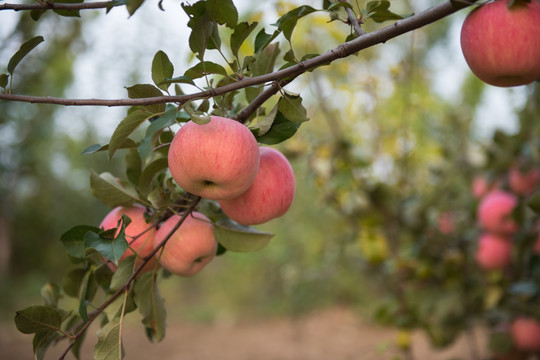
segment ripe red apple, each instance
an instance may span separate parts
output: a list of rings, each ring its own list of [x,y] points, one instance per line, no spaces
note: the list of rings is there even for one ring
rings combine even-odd
[[[493,234],[485,233],[480,236],[475,258],[478,265],[482,268],[488,270],[503,269],[510,263],[511,257],[511,244],[510,239]]]
[[[522,172],[519,168],[515,167],[510,170],[508,177],[509,185],[511,190],[515,193],[519,195],[526,196],[531,194],[535,190],[537,186],[540,182],[540,169],[534,168],[524,172]]]
[[[479,199],[481,198],[488,193],[499,188],[500,186],[499,182],[497,181],[493,182],[489,182],[485,177],[481,176],[478,176],[473,179],[472,187],[472,191],[473,197]]]
[[[209,123],[202,125],[189,121],[177,132],[170,146],[168,157],[169,168],[172,176],[179,186],[188,192],[212,200],[230,199],[239,196],[251,185],[256,175],[259,164],[259,151],[257,142],[254,136],[248,128],[239,122],[222,117],[212,116]]]
[[[140,205],[134,205],[130,207],[117,207],[107,214],[99,226],[105,230],[116,228],[122,215],[126,215],[131,219],[131,223],[125,228],[126,239],[130,246],[121,257],[120,261],[131,255],[138,254],[138,257],[135,263],[137,267],[142,262],[142,258],[150,254],[153,250],[153,243],[156,229],[146,222],[144,215],[146,209]],[[156,264],[156,259],[152,258],[145,266],[142,271],[147,271],[153,269]],[[118,229],[116,236],[120,231]]]
[[[463,24],[461,31],[461,46],[464,57],[472,72],[481,80],[491,85],[505,87],[522,85],[530,83],[540,78],[540,0],[533,0],[529,3],[519,1],[513,6],[508,8],[508,0],[496,0],[478,7],[469,14]]]
[[[288,160],[282,153],[275,149],[268,147],[260,147],[260,163],[258,172],[252,185],[242,194],[238,197],[232,199],[218,201],[225,214],[235,221],[243,225],[251,225],[260,224],[281,216],[287,212],[291,205],[294,198],[295,190],[295,179],[293,170]]]
[[[540,351],[540,322],[535,319],[526,317],[519,317],[514,320],[511,325],[511,332],[516,348],[523,350],[530,351]]]
[[[478,221],[483,228],[491,232],[505,234],[511,234],[517,231],[517,225],[512,217],[512,213],[517,204],[517,198],[514,194],[500,190],[495,190],[484,196],[478,207]]]
[[[160,264],[166,269],[172,273],[177,275],[186,277],[193,276],[201,270],[215,257],[217,250],[217,243],[215,239],[213,226],[209,219],[204,215],[196,211],[189,215],[166,243],[161,254],[158,252]],[[174,227],[181,217],[177,215],[173,215],[163,223],[156,233],[154,240],[154,246],[157,247],[166,237]]]
[[[438,228],[439,232],[443,234],[448,235],[454,232],[455,230],[455,221],[454,214],[451,212],[447,211],[439,214],[438,221]]]

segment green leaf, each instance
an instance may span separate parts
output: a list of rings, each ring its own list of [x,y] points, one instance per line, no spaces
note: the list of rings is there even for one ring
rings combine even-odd
[[[142,167],[142,162],[138,152],[136,149],[130,149],[127,153],[125,157],[126,175],[127,179],[132,183],[138,185],[141,173]]]
[[[169,206],[171,197],[171,193],[169,192],[164,191],[161,187],[157,187],[149,194],[148,194],[147,198],[155,209],[163,209],[168,206]]]
[[[106,172],[98,175],[92,169],[90,179],[90,184],[91,190],[95,197],[110,207],[113,208],[117,206],[128,206],[137,201],[142,202],[135,190],[130,187],[125,187],[118,182],[120,181],[111,174]]]
[[[305,108],[302,104],[302,100],[301,96],[292,94],[285,92],[278,102],[278,111],[288,120],[294,122],[300,123],[309,120],[306,116],[307,112]]]
[[[110,140],[109,147],[109,158],[112,158],[114,154],[132,133],[144,122],[150,118],[154,115],[142,110],[136,110],[129,113],[120,123],[116,128]]]
[[[67,273],[63,276],[62,283],[62,288],[65,294],[71,297],[75,298],[79,298],[80,290],[82,284],[87,272],[84,268],[76,268]]]
[[[276,116],[269,131],[261,136],[256,136],[258,142],[269,145],[277,144],[282,142],[288,139],[294,135],[298,129],[301,123],[298,123],[290,121],[278,111]]]
[[[178,76],[180,77],[169,78],[165,79],[158,84],[159,85],[164,85],[176,83],[184,83],[192,85],[195,85],[192,78],[185,76]]]
[[[147,128],[145,136],[141,142],[138,148],[140,155],[144,158],[148,158],[151,154],[153,152],[153,148],[162,129],[170,126],[174,124],[178,118],[176,116],[186,112],[178,112],[177,108],[173,106],[169,109],[161,116],[157,119],[155,118],[151,120],[151,124]],[[189,120],[189,114],[188,117]]]
[[[266,115],[264,119],[259,122],[254,126],[250,127],[250,130],[252,130],[256,136],[261,136],[267,133],[270,129],[272,125],[277,114],[278,108],[278,104],[276,104],[272,110]]]
[[[122,314],[122,309],[124,314],[126,314],[133,311],[137,308],[134,302],[133,297],[133,291],[130,291],[126,294],[125,290],[122,295],[117,297],[104,311],[104,312],[109,322],[119,318]],[[125,301],[125,306],[123,305]]]
[[[114,319],[97,331],[98,340],[94,348],[94,360],[116,360],[123,359],[124,352],[122,344],[121,333],[121,324],[120,319]]]
[[[350,3],[346,2],[338,2],[333,4],[332,4],[325,10],[330,11],[335,11],[339,8],[342,7],[346,7],[354,11],[354,9],[352,5]]]
[[[216,239],[226,250],[236,252],[250,252],[260,250],[266,246],[274,235],[270,233],[263,232],[250,227],[245,226],[238,224],[227,218],[222,218],[215,223],[214,232]]]
[[[299,19],[310,14],[314,12],[321,11],[307,5],[303,5],[292,10],[287,13],[280,18],[275,24],[283,33],[285,37],[289,42],[291,41],[292,33]]]
[[[128,248],[128,243],[122,231],[117,237],[113,239],[101,237],[100,235],[90,232],[85,235],[85,248],[92,248],[98,251],[102,255],[106,258],[117,264],[120,258]]]
[[[276,60],[281,51],[278,43],[275,43],[266,47],[264,50],[256,55],[256,60],[250,65],[250,69],[253,76],[264,75],[272,72],[274,68]]]
[[[280,30],[276,30],[273,34],[266,34],[265,30],[263,29],[262,28],[256,36],[254,42],[254,49],[256,54],[259,53],[267,47],[281,32]]]
[[[126,5],[126,7],[130,16],[132,16],[140,7],[143,4],[144,0],[127,0]]]
[[[80,17],[80,11],[78,10],[61,10],[55,9],[54,12],[62,16],[71,17]],[[53,2],[58,3],[63,3],[72,4],[81,3],[84,1],[82,0],[56,0]]]
[[[378,0],[376,1],[371,1],[366,4],[366,17],[371,19],[378,23],[383,22],[389,20],[398,20],[403,19],[403,16],[394,13],[389,10],[390,5],[391,5],[390,1],[386,0]]]
[[[216,22],[209,17],[206,10],[206,1],[199,1],[192,5],[180,4],[186,13],[190,18],[188,25],[192,30],[189,39],[189,44],[190,48],[194,54],[198,54],[197,58],[201,60],[203,59],[205,51],[207,47],[208,39],[212,36],[214,29],[217,25]]]
[[[168,168],[168,158],[159,158],[147,165],[142,172],[139,185],[139,189],[142,195],[145,196],[149,194],[152,190],[152,181],[155,176],[159,173]]]
[[[174,68],[168,57],[164,52],[160,50],[155,55],[152,62],[152,78],[156,86],[165,91],[167,91],[168,87],[171,83],[170,82],[166,83],[165,80],[172,78],[174,72]]]
[[[46,351],[53,342],[60,337],[61,334],[59,332],[50,330],[46,330],[44,331],[39,331],[35,333],[32,343],[33,347],[34,357],[37,360],[41,360],[45,358]]]
[[[258,23],[256,22],[250,24],[246,22],[241,22],[234,28],[234,32],[231,35],[230,40],[230,44],[231,50],[234,56],[238,58],[238,53],[241,46],[247,38],[252,32],[254,30]]]
[[[208,61],[202,61],[186,71],[184,75],[188,77],[193,79],[200,78],[206,75],[213,74],[217,74],[227,76],[227,72],[224,67],[216,63]]]
[[[140,313],[143,317],[142,321],[146,328],[148,338],[152,341],[161,341],[165,335],[165,328],[166,312],[163,299],[160,295],[156,282],[156,279],[153,272],[148,272],[143,274],[135,281],[134,290],[134,300],[138,307]]]
[[[12,75],[16,67],[23,58],[32,50],[45,39],[41,36],[37,36],[22,44],[18,51],[11,57],[8,64],[7,69],[10,75]]]
[[[0,74],[0,87],[6,88],[6,87],[8,83],[9,75],[7,74]]]
[[[81,152],[81,155],[86,154],[92,154],[98,152],[104,151],[108,151],[109,147],[109,145],[107,145],[95,144],[88,147]],[[128,138],[127,138],[123,140],[123,141],[118,147],[118,149],[133,149],[137,148],[137,143],[135,143],[132,139]]]
[[[97,290],[97,283],[93,274],[93,271],[89,270],[91,271],[87,271],[82,281],[81,288],[79,306],[79,314],[85,323],[88,321],[87,306],[87,301],[91,301],[95,295]]]
[[[84,238],[87,232],[99,233],[100,229],[96,227],[92,226],[83,225],[79,225],[72,228],[66,232],[61,235],[60,240],[63,244],[67,251],[70,256],[76,259],[85,259],[85,253]]]
[[[48,331],[52,330],[56,331],[60,329],[62,318],[61,314],[59,310],[50,306],[43,306],[37,305],[35,306],[31,306],[17,312],[14,320],[17,328],[21,333],[30,334],[42,331]]]
[[[136,255],[133,255],[121,260],[111,280],[110,287],[110,291],[114,292],[121,288],[126,282],[133,273],[134,269],[135,259],[136,261]]]
[[[45,301],[45,305],[55,307],[57,307],[59,298],[60,298],[60,290],[59,286],[53,283],[49,282],[47,282],[41,289],[41,295]]]
[[[232,0],[206,0],[206,8],[208,12],[209,17],[214,20],[221,25],[225,25],[230,28],[234,29],[238,21],[238,13],[236,8]]]
[[[127,87],[128,97],[133,99],[146,98],[159,97],[164,96],[160,89],[150,84],[137,84],[130,87]],[[149,105],[143,107],[150,112],[154,114],[160,113],[165,111],[165,103]]]

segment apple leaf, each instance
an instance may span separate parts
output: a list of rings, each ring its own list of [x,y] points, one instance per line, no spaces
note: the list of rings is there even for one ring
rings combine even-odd
[[[286,39],[290,42],[291,40],[292,33],[299,19],[314,12],[321,11],[307,5],[303,5],[292,10],[287,13],[280,18],[275,24],[278,28],[278,29],[282,31]]]
[[[281,51],[278,43],[267,46],[264,51],[256,55],[255,60],[250,66],[250,71],[253,76],[263,75],[272,72],[274,68],[277,58]]]
[[[184,75],[188,77],[193,79],[200,78],[206,75],[213,74],[217,74],[227,76],[227,72],[224,67],[216,63],[208,61],[202,61],[186,71]]]
[[[278,111],[270,129],[264,135],[260,136],[256,135],[257,141],[264,144],[271,145],[280,143],[288,139],[294,135],[298,129],[301,123],[293,122],[288,120],[282,113]]]
[[[267,34],[265,30],[261,29],[257,34],[254,41],[254,48],[255,54],[257,54],[264,50],[281,32],[280,30],[276,30],[271,34]]]
[[[152,341],[160,342],[165,337],[165,329],[166,311],[164,301],[159,292],[154,271],[142,274],[135,282],[134,287],[134,300],[143,318],[142,322],[146,328],[147,337]]]
[[[371,1],[366,4],[366,18],[370,18],[376,22],[380,23],[389,20],[399,20],[405,18],[402,16],[394,13],[389,10],[390,5],[391,5],[390,1],[386,0],[377,0],[375,1]]]
[[[35,332],[32,343],[33,347],[34,357],[37,360],[41,360],[45,358],[46,351],[53,342],[61,336],[59,332],[51,330],[46,330],[42,331]]]
[[[304,122],[310,120],[306,117],[307,112],[305,108],[302,104],[302,99],[300,95],[295,95],[290,93],[284,92],[284,95],[280,99],[278,103],[278,110],[284,117],[290,121],[298,123]]]
[[[127,225],[123,221],[120,233],[114,238],[110,238],[91,232],[86,233],[84,238],[85,244],[85,248],[92,248],[98,251],[102,255],[106,258],[117,264],[120,258],[128,248],[128,243],[125,238],[125,234],[124,230]],[[128,219],[124,214],[121,219]]]
[[[60,287],[54,283],[48,282],[46,284],[42,286],[41,291],[41,295],[44,300],[46,305],[48,306],[57,307],[59,298],[60,298]]]
[[[5,88],[7,88],[6,87],[8,83],[9,75],[7,74],[0,74],[0,87]]]
[[[266,246],[274,235],[270,233],[263,232],[250,227],[241,225],[227,218],[222,218],[215,223],[214,232],[216,239],[226,250],[236,252],[250,252],[260,250]]]
[[[132,187],[124,186],[112,174],[105,172],[98,175],[92,169],[90,179],[90,184],[91,190],[95,197],[97,198],[105,204],[113,208],[117,206],[128,206],[137,201],[142,202],[135,190]]]
[[[540,214],[540,191],[538,192],[537,192],[529,199],[527,204],[536,214]]]
[[[13,75],[15,68],[24,57],[39,44],[45,40],[42,36],[37,36],[22,44],[18,51],[12,56],[8,63],[7,70],[10,75]]]
[[[232,0],[206,0],[206,7],[209,17],[211,18],[221,25],[225,25],[230,28],[234,29],[238,21],[238,12]]]
[[[126,0],[126,7],[130,16],[132,16],[140,7],[143,4],[144,0]]]
[[[104,151],[108,151],[109,147],[109,145],[93,144],[81,152],[81,155],[88,154],[92,154],[98,152]],[[137,148],[137,144],[133,140],[129,138],[125,138],[122,142],[118,147],[118,149],[132,149]]]
[[[198,59],[202,60],[207,47],[208,41],[214,32],[214,28],[218,26],[215,21],[209,17],[206,8],[206,1],[199,1],[192,5],[184,3],[180,3],[183,9],[190,19],[187,25],[192,30],[189,39],[189,45],[192,52],[197,55]]]
[[[119,264],[117,269],[112,277],[110,285],[110,291],[114,292],[121,288],[126,282],[133,273],[136,256],[134,255],[126,258],[122,260]]]
[[[241,46],[247,38],[252,32],[254,30],[258,23],[254,22],[250,24],[246,22],[241,22],[234,28],[234,32],[231,34],[230,41],[231,50],[234,56],[238,58],[238,53]]]
[[[150,84],[137,84],[130,87],[127,87],[128,97],[133,99],[158,97],[163,96],[163,94],[160,89]],[[165,103],[157,103],[159,104],[147,105],[143,108],[147,109],[150,112],[155,114],[162,113],[165,109]]]
[[[114,154],[120,147],[129,136],[144,122],[155,115],[142,110],[136,110],[129,113],[120,123],[116,128],[110,140],[109,147],[109,158],[112,158]]]
[[[66,250],[71,257],[75,259],[85,259],[85,253],[84,238],[87,232],[99,233],[100,229],[96,227],[92,226],[83,225],[79,225],[72,228],[66,232],[61,235],[60,240],[63,244]]]
[[[78,10],[64,10],[54,9],[54,12],[62,16],[71,17],[80,17],[80,11]],[[56,0],[53,2],[58,3],[65,3],[70,4],[81,3],[84,1],[82,0]]]
[[[94,348],[94,360],[118,360],[123,358],[124,353],[121,336],[121,323],[119,318],[111,321],[97,331],[98,340]]]
[[[276,104],[272,110],[266,116],[255,125],[250,127],[251,131],[257,136],[261,136],[267,133],[270,129],[272,125],[277,114],[278,108],[278,104]]]
[[[143,196],[147,196],[152,190],[152,181],[156,175],[168,168],[168,160],[165,156],[164,158],[159,158],[155,160],[146,166],[142,172],[139,183],[139,190]]]
[[[170,61],[166,53],[160,50],[155,55],[152,62],[152,78],[156,86],[165,91],[167,91],[168,87],[171,83],[169,82],[165,82],[165,80],[172,78],[174,71],[174,66]]]
[[[16,315],[14,320],[17,328],[21,333],[28,334],[36,333],[42,331],[57,331],[60,329],[62,321],[62,317],[59,310],[50,306],[35,305],[16,312]]]
[[[86,270],[82,268],[76,268],[67,273],[63,276],[62,283],[62,288],[65,294],[71,297],[78,298],[79,296],[81,285],[83,281],[86,274]]]

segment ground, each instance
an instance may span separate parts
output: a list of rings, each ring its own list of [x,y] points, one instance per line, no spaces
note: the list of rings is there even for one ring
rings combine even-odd
[[[379,327],[361,320],[357,314],[346,308],[335,307],[314,312],[306,316],[295,319],[285,318],[243,321],[217,321],[211,324],[183,323],[173,323],[168,326],[166,338],[161,343],[153,344],[146,339],[142,327],[135,323],[129,325],[124,336],[127,360],[151,359],[170,360],[216,360],[325,360],[329,359],[342,360],[394,360],[400,355],[393,345],[396,334],[393,330]],[[5,324],[0,327],[0,358],[12,360],[32,359],[31,335],[19,334],[11,324]],[[413,355],[415,360],[428,360],[472,359],[467,339],[462,338],[450,348],[442,352],[434,352],[421,334],[413,334]],[[46,359],[57,359],[64,348],[64,343],[60,343],[48,352]],[[93,338],[89,337],[82,353],[82,359],[91,359]],[[481,334],[477,334],[476,338],[480,346],[484,345]],[[480,358],[485,359],[485,353]]]

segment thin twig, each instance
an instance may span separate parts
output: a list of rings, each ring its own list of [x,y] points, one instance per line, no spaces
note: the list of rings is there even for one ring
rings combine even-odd
[[[366,33],[361,27],[355,14],[353,10],[348,7],[344,7],[348,15],[348,19],[349,23],[353,26],[355,33],[359,36],[365,35]],[[347,0],[339,0],[338,1],[343,2],[347,2],[351,3]]]
[[[120,6],[125,4],[125,2],[119,1],[86,2],[82,3],[70,3],[48,2],[42,1],[44,2],[39,2],[27,4],[12,4],[8,3],[0,4],[0,10],[12,10],[16,11],[33,10],[76,10],[99,9],[109,9],[113,7]]]
[[[222,95],[235,90],[277,81],[291,77],[296,77],[305,72],[324,65],[328,65],[337,59],[341,59],[375,45],[385,42],[398,36],[432,23],[452,14],[459,10],[473,3],[461,3],[457,6],[450,0],[422,12],[375,31],[363,35],[356,38],[320,55],[287,68],[263,75],[249,78],[245,78],[236,82],[212,89],[196,93],[176,96],[165,96],[135,99],[119,99],[115,100],[93,99],[72,99],[5,94],[0,94],[0,100],[15,101],[72,106],[122,106],[147,105],[163,103],[176,103],[183,104],[188,101]]]

